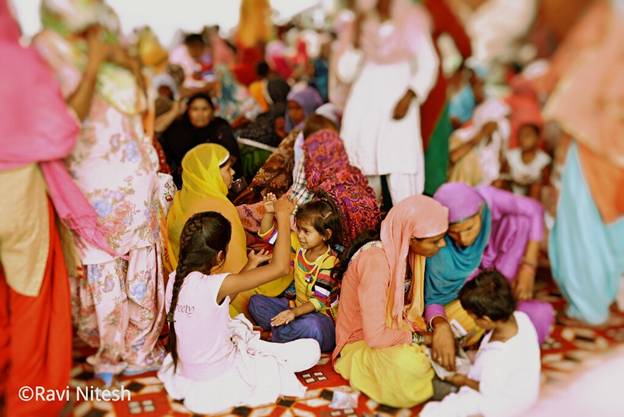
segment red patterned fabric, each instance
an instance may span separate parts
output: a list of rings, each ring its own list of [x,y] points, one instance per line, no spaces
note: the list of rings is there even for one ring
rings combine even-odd
[[[341,211],[343,223],[344,237],[344,245],[348,247],[359,233],[376,227],[380,218],[380,211],[374,191],[369,186],[366,178],[359,169],[349,164],[349,160],[342,141],[336,132],[331,130],[322,130],[306,138],[304,143],[306,183],[308,189],[313,192],[324,191],[334,199]]]

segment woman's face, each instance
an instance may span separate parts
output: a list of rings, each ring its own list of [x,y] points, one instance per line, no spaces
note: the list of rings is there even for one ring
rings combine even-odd
[[[194,127],[201,128],[207,126],[211,122],[213,115],[213,111],[208,101],[202,98],[198,98],[193,101],[189,107],[189,116],[191,123]]]
[[[305,118],[305,114],[303,109],[297,102],[293,101],[288,101],[287,107],[288,115],[292,122],[293,126],[296,126],[303,122]]]
[[[446,246],[444,239],[446,233],[442,233],[436,236],[427,238],[417,238],[415,237],[410,240],[410,251],[418,255],[429,257],[434,256],[442,248]]]
[[[473,216],[461,222],[452,224],[449,227],[448,234],[450,238],[462,247],[466,247],[470,246],[475,242],[481,231],[482,224],[481,215],[481,211]]]
[[[233,177],[234,179],[235,172],[232,167],[233,163],[234,163],[232,159],[233,158],[229,158],[227,162],[222,166],[221,165],[220,171],[222,178],[225,184],[228,189],[229,190],[233,182]]]

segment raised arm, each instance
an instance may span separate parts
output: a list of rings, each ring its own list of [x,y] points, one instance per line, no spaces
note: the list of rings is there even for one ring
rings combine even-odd
[[[218,294],[218,300],[219,304],[226,296],[236,294],[243,291],[249,290],[283,276],[289,273],[290,269],[290,216],[294,209],[294,204],[286,198],[282,198],[276,202],[276,215],[278,227],[278,231],[277,240],[271,262],[267,265],[249,271],[228,275],[224,280]]]

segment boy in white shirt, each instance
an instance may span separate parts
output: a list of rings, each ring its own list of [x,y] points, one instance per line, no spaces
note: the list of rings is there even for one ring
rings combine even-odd
[[[440,402],[432,402],[426,405],[420,415],[422,417],[460,417],[478,415],[486,417],[510,417],[522,415],[536,402],[539,393],[540,373],[540,351],[536,332],[529,318],[523,312],[515,311],[516,305],[511,288],[508,282],[498,271],[491,270],[483,272],[464,286],[460,293],[460,301],[462,306],[480,327],[488,331],[482,341],[474,363],[467,375],[456,374],[446,379],[461,389],[457,392],[449,395]]]

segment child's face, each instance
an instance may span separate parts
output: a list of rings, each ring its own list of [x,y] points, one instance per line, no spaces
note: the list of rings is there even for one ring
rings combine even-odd
[[[316,248],[322,245],[326,245],[325,239],[314,227],[309,221],[303,220],[299,220],[297,223],[297,236],[302,248],[307,249],[311,249]]]
[[[493,330],[495,327],[495,323],[487,316],[482,317],[478,317],[474,314],[468,311],[467,312],[467,313],[475,322],[479,327],[487,331]]]
[[[538,145],[539,141],[539,135],[535,127],[530,125],[526,125],[519,128],[518,132],[519,146],[524,151],[528,151],[536,149]]]

